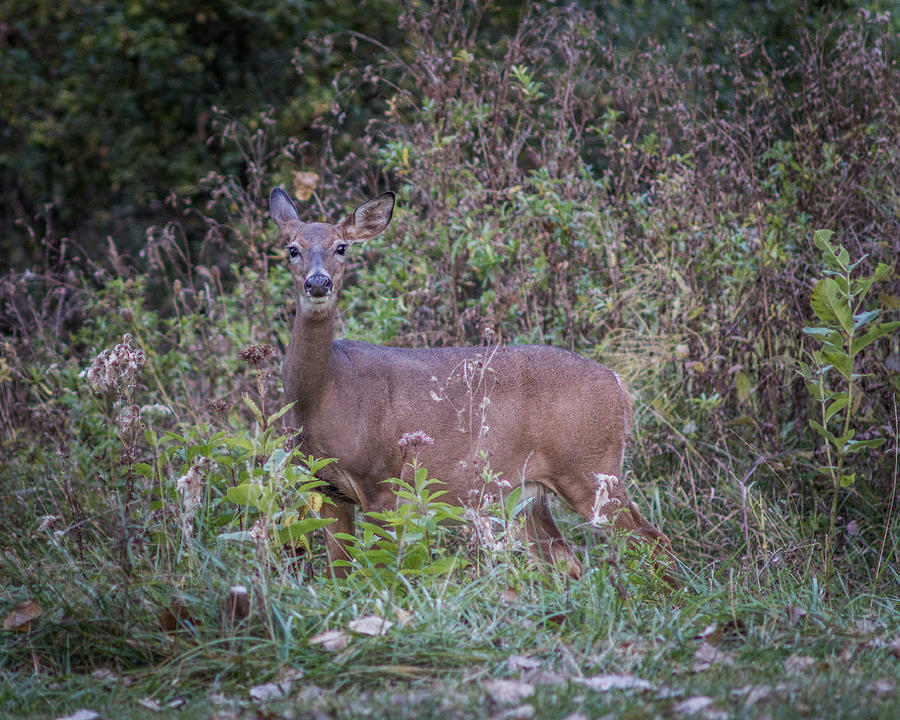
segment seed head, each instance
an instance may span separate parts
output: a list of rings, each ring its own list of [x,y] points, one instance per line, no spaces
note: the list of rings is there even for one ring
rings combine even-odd
[[[139,347],[135,347],[133,337],[127,333],[123,338],[123,342],[118,344],[113,348],[108,348],[102,351],[94,360],[91,365],[83,374],[89,386],[96,391],[114,391],[117,398],[132,395],[136,383],[137,373],[145,365],[145,357],[143,352]]]
[[[239,357],[240,359],[253,365],[259,369],[275,360],[278,356],[278,352],[275,347],[269,344],[263,344],[261,345],[254,345],[248,346],[239,351]]]

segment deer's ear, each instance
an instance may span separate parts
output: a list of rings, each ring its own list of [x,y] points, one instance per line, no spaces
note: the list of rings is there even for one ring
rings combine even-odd
[[[371,239],[381,233],[391,221],[395,202],[395,193],[388,191],[356,208],[352,214],[341,223],[346,239],[353,242]]]
[[[288,223],[292,221],[299,221],[299,216],[293,203],[285,191],[281,187],[276,187],[271,192],[269,198],[269,211],[272,218],[277,225],[282,228]]]

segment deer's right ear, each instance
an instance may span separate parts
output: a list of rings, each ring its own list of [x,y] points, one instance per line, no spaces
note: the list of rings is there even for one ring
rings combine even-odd
[[[299,217],[296,208],[287,193],[281,187],[276,187],[271,192],[269,198],[269,209],[270,215],[279,228],[283,229],[286,224],[292,221],[299,221]]]

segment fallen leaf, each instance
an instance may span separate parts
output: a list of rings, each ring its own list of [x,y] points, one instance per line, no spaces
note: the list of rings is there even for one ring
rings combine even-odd
[[[807,611],[799,605],[793,604],[788,606],[787,610],[788,614],[789,622],[791,625],[795,625],[807,615]]]
[[[285,680],[275,683],[269,683],[253,687],[249,690],[249,694],[252,699],[258,702],[268,702],[285,698],[290,694],[293,684],[291,680]]]
[[[878,680],[871,686],[871,690],[876,693],[886,695],[893,692],[895,685],[891,680],[882,678]]]
[[[713,699],[706,696],[696,696],[686,699],[676,704],[673,708],[674,715],[689,715],[696,714],[713,704]]]
[[[13,609],[4,621],[3,626],[5,630],[17,630],[25,633],[29,628],[31,622],[43,615],[43,608],[33,600],[26,600]]]
[[[401,626],[406,626],[414,617],[414,613],[413,613],[402,608],[395,608],[395,615],[397,620]]]
[[[643,691],[652,689],[652,685],[647,681],[634,676],[621,674],[610,674],[606,675],[600,675],[582,679],[575,681],[599,692],[604,692],[615,689],[620,690],[639,690]]]
[[[568,684],[568,678],[561,674],[555,672],[543,670],[538,670],[529,674],[527,680],[533,684],[540,685],[560,686]]]
[[[792,673],[799,673],[815,665],[816,661],[814,658],[807,656],[792,655],[785,661],[784,666],[785,672]]]
[[[497,720],[529,720],[535,716],[535,709],[533,705],[529,704],[525,704],[514,708],[496,716]]]
[[[348,628],[353,632],[361,634],[373,636],[384,635],[389,628],[393,626],[392,622],[374,615],[368,615],[348,623]]]
[[[293,188],[298,200],[303,203],[309,200],[317,186],[320,178],[318,174],[312,172],[294,171]]]
[[[566,716],[563,720],[588,720],[587,716],[581,713],[576,711]]]
[[[543,663],[536,658],[530,656],[516,655],[512,655],[507,658],[507,664],[512,670],[521,669],[536,669],[541,667]]]
[[[108,668],[99,668],[91,673],[91,676],[97,679],[112,682],[118,682],[121,678]]]
[[[98,713],[94,711],[85,709],[81,709],[68,716],[58,718],[57,720],[96,720],[100,717]]]
[[[350,641],[350,636],[342,631],[338,630],[330,630],[319,634],[309,639],[309,645],[321,644],[325,650],[336,651],[347,647]]]
[[[535,690],[534,686],[530,683],[514,680],[497,679],[499,680],[486,680],[483,685],[485,689],[494,701],[499,704],[509,704],[523,700],[533,694]]]
[[[138,704],[152,711],[159,712],[163,711],[163,706],[157,701],[149,697],[146,697],[139,700]]]
[[[749,707],[753,705],[766,700],[771,696],[772,690],[771,686],[767,685],[763,685],[752,687],[748,693],[745,702],[745,706]]]
[[[893,640],[889,645],[889,646],[894,657],[900,658],[900,636],[899,636]]]
[[[696,652],[695,657],[698,662],[694,665],[692,669],[695,673],[704,671],[715,665],[724,665],[729,666],[734,664],[733,659],[728,655],[709,643],[704,642]]]
[[[718,623],[714,621],[708,625],[695,636],[695,639],[702,640],[710,637],[716,634],[716,632],[718,629]]]

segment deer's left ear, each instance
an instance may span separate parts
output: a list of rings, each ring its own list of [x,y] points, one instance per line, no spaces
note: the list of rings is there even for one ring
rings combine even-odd
[[[347,240],[354,242],[371,239],[381,233],[391,221],[395,202],[395,193],[388,191],[356,208],[352,214],[340,223],[342,229]]]

